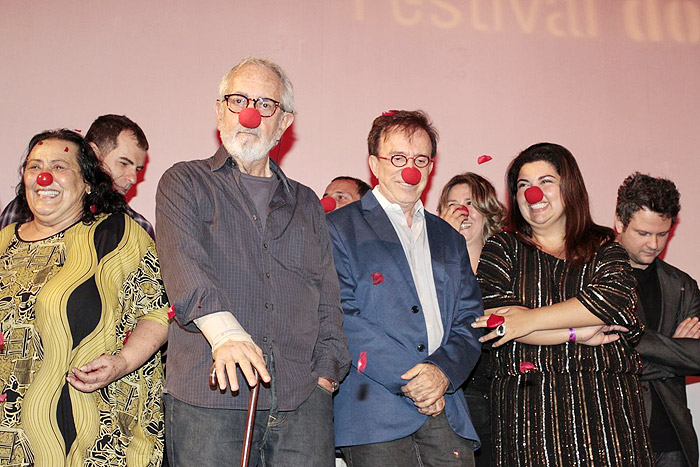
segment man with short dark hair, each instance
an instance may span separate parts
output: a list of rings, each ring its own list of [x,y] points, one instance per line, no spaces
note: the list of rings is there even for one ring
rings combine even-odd
[[[483,313],[480,291],[472,271],[465,242],[459,233],[443,220],[425,211],[420,198],[428,182],[436,152],[437,133],[426,115],[419,111],[390,111],[375,119],[368,138],[369,165],[379,184],[359,201],[327,215],[345,319],[344,323],[354,367],[343,382],[335,400],[335,422],[336,442],[350,467],[410,467],[427,465],[473,466],[478,439],[469,416],[465,398],[460,387],[480,357],[479,333],[470,324]]]
[[[643,361],[642,383],[651,443],[656,466],[698,466],[698,442],[687,406],[684,376],[700,374],[700,294],[697,283],[690,276],[660,259],[680,209],[679,194],[673,182],[662,178],[656,178],[636,172],[624,180],[618,191],[615,222],[618,241],[627,251],[638,285],[640,300],[638,311],[647,327],[637,347]]]
[[[249,465],[326,467],[334,464],[332,395],[349,366],[347,343],[342,327],[339,292],[324,215],[317,196],[309,188],[288,178],[268,154],[295,118],[291,83],[282,69],[270,60],[247,58],[234,67],[222,79],[215,108],[222,145],[209,159],[181,162],[167,170],[160,181],[156,197],[157,237],[163,279],[175,311],[175,322],[169,327],[169,352],[165,398],[168,458],[178,466],[210,466],[239,465],[249,396],[248,386],[259,384],[252,370],[256,369],[262,380]],[[209,388],[212,361],[217,388]]]
[[[98,117],[93,123],[86,134],[85,139],[89,142],[102,164],[102,168],[112,177],[114,189],[124,196],[137,182],[138,174],[144,167],[149,145],[143,130],[134,122],[127,117],[120,115],[109,114]],[[26,222],[31,219],[20,218],[16,206],[16,200],[12,200],[6,207],[0,215],[0,229],[14,222]],[[148,232],[151,237],[155,238],[153,227],[144,217],[129,208],[128,214]]]
[[[335,208],[332,210],[338,209],[352,202],[360,200],[365,193],[370,190],[370,186],[362,180],[351,176],[338,176],[332,180],[330,184],[326,188],[322,198],[332,198],[335,202]]]

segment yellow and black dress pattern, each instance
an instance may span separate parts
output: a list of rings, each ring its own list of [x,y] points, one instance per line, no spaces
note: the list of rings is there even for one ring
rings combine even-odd
[[[0,231],[0,325],[4,342],[0,354],[0,466],[161,466],[164,429],[161,398],[163,377],[160,355],[156,354],[139,369],[93,393],[81,393],[68,384],[65,377],[72,367],[80,367],[104,354],[117,354],[138,320],[152,320],[167,326],[167,302],[153,241],[141,227],[125,214],[112,214],[87,225],[80,222],[44,240],[25,242],[18,237],[14,224]]]

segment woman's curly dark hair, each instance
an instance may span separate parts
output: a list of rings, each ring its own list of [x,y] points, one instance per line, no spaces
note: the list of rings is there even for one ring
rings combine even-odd
[[[19,218],[25,221],[31,220],[33,216],[26,199],[26,193],[23,176],[29,154],[37,144],[46,140],[58,140],[74,143],[78,148],[78,162],[83,180],[90,188],[90,193],[83,197],[83,213],[81,220],[85,223],[90,223],[94,221],[97,214],[104,213],[127,212],[128,206],[123,196],[114,190],[110,175],[102,170],[101,165],[89,143],[79,133],[66,129],[44,131],[34,136],[30,141],[24,158],[20,168],[20,182],[16,189]]]

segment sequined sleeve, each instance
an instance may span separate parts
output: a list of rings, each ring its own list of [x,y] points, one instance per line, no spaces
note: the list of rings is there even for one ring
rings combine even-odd
[[[514,292],[515,277],[518,273],[514,268],[514,259],[518,245],[507,233],[500,233],[489,238],[484,246],[477,270],[477,277],[482,294],[482,298],[485,309],[514,305],[523,305]]]
[[[607,324],[613,324],[625,326],[631,331],[624,336],[631,341],[638,340],[642,331],[642,327],[635,309],[635,304],[637,300],[636,283],[632,274],[628,257],[623,247],[614,242],[608,242],[597,251],[592,265],[593,269],[590,282],[582,288],[576,297],[589,311]]]

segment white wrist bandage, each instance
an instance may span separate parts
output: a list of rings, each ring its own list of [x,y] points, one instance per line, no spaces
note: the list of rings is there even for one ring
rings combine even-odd
[[[231,312],[224,311],[210,314],[194,320],[194,321],[206,338],[212,347],[212,352],[224,343],[230,341],[237,341],[254,343],[251,337],[245,330]]]

